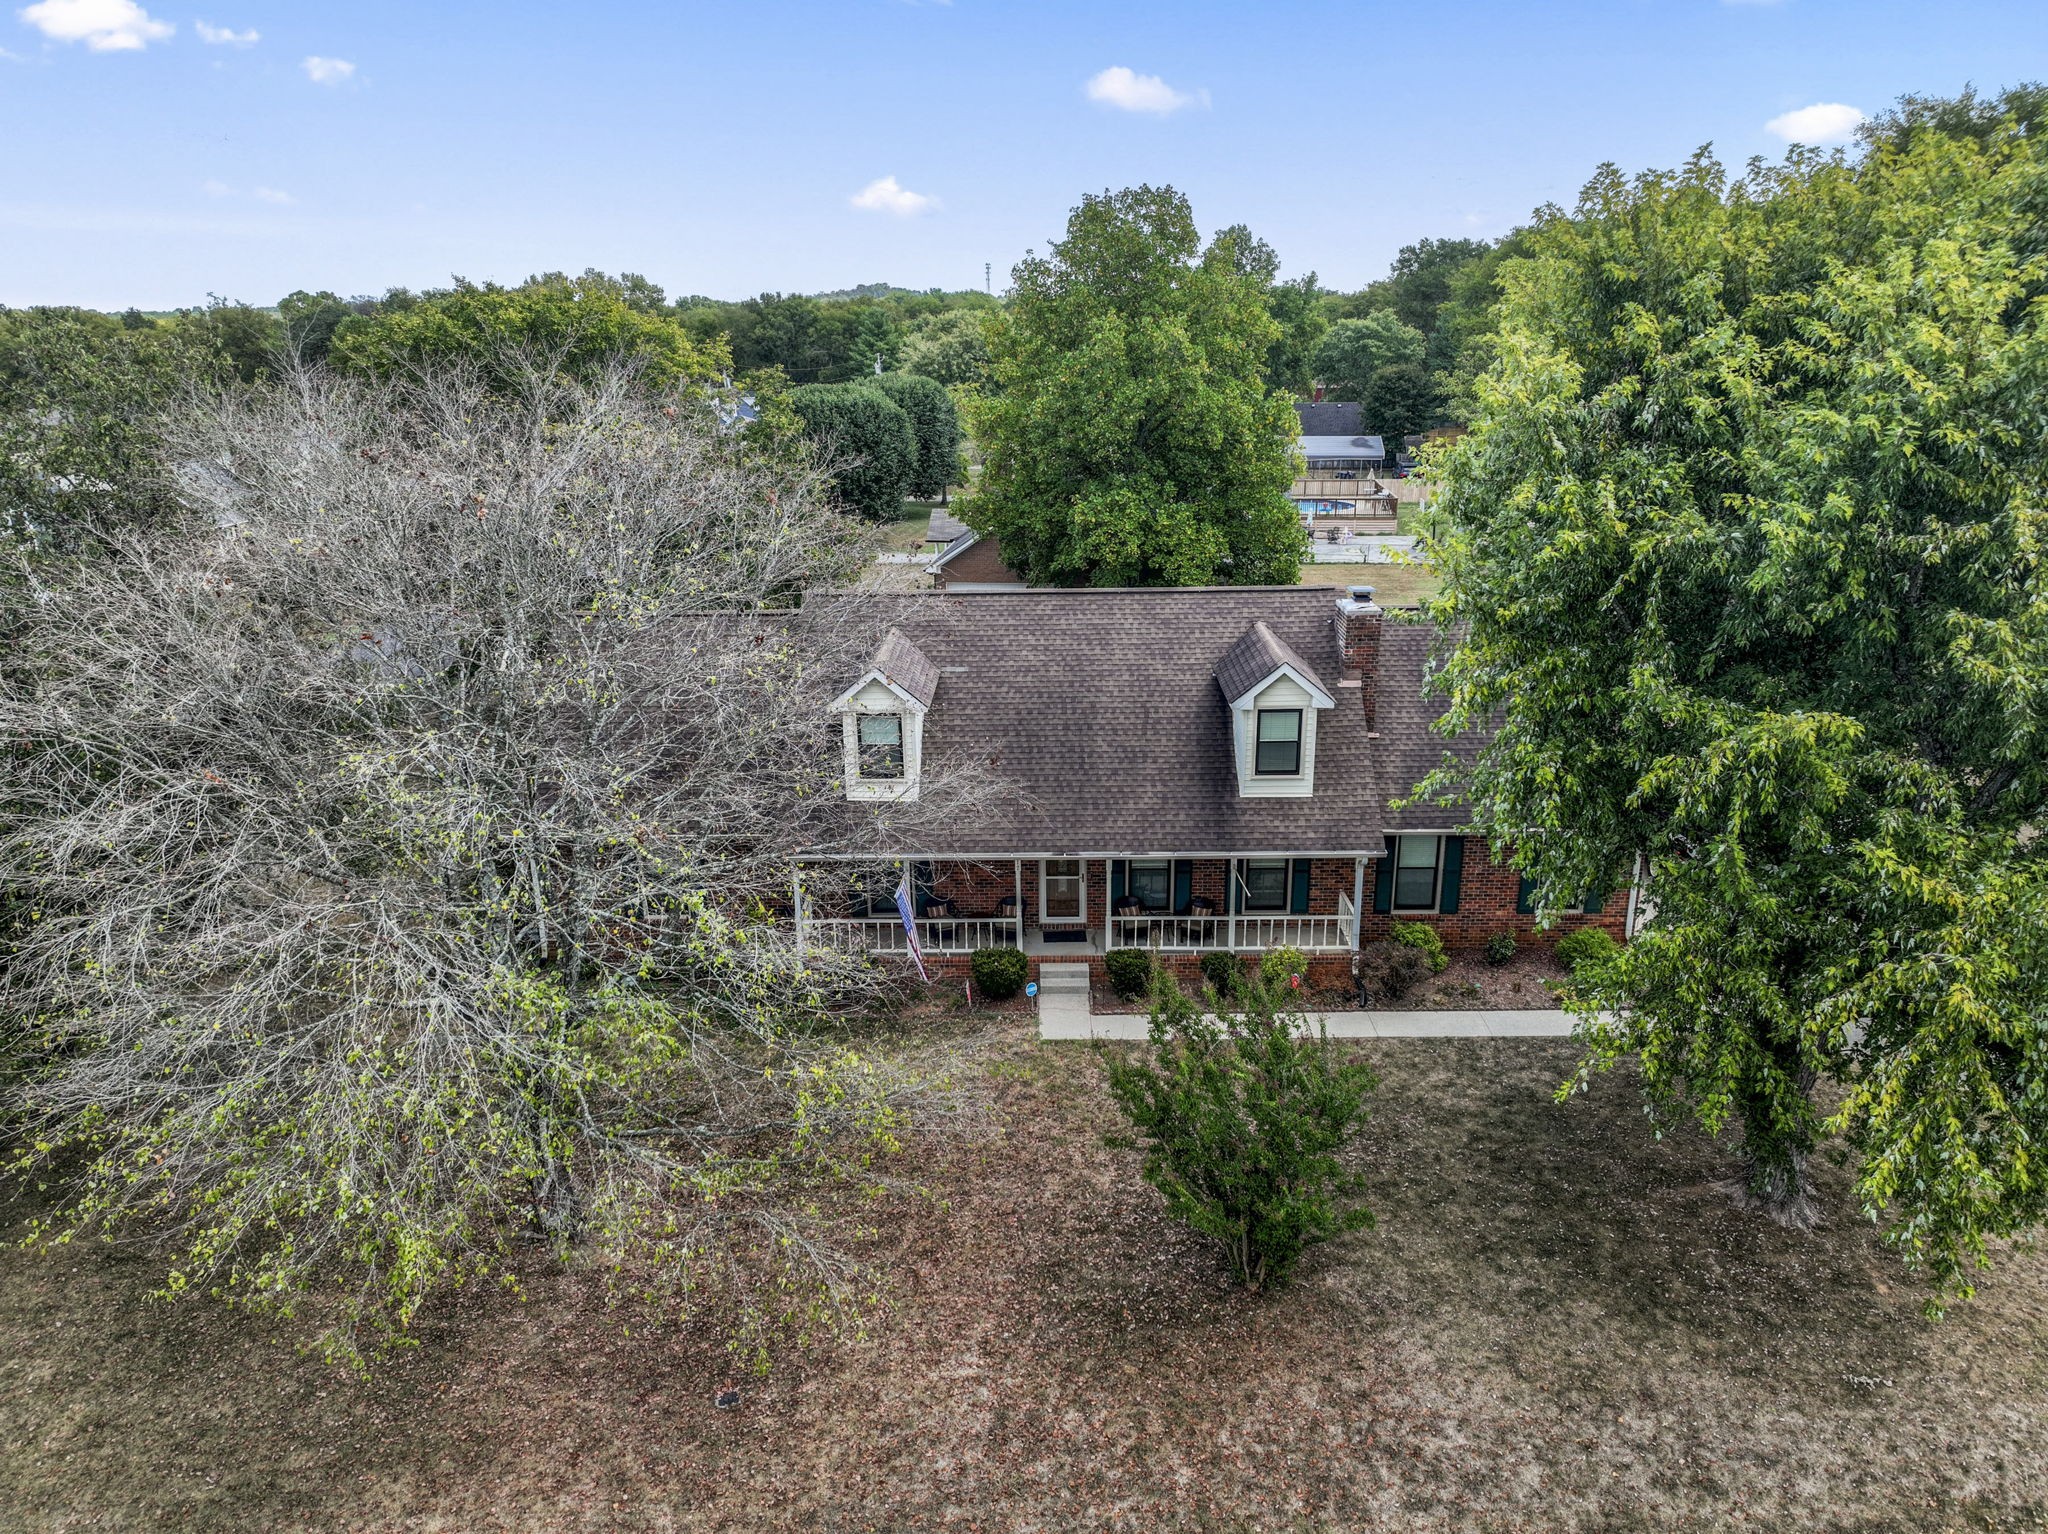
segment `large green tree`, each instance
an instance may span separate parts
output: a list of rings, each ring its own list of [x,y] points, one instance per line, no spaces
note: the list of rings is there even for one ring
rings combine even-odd
[[[1473,430],[1444,457],[1441,619],[1465,628],[1443,671],[1453,727],[1501,721],[1466,785],[1479,823],[1509,841],[1550,909],[1647,869],[1651,919],[1617,960],[1580,973],[1588,1071],[1634,1056],[1658,1111],[1740,1130],[1744,1193],[1790,1224],[1815,1217],[1806,1159],[1831,1137],[1852,1151],[1862,1205],[1944,1291],[1963,1290],[1988,1238],[2037,1224],[2048,1196],[2041,1151],[2048,1128],[2048,763],[2048,336],[2048,149],[2012,121],[1956,135],[1924,111],[1913,132],[1877,132],[1861,159],[1803,152],[1731,185],[1705,153],[1675,174],[1598,175],[1572,215],[1545,215],[1504,270],[1497,364],[1479,381]]]
[[[1263,369],[1280,329],[1268,309],[1268,282],[1239,230],[1225,231],[1204,248],[1187,200],[1171,188],[1144,187],[1085,198],[1046,257],[1031,255],[1014,269],[1010,302],[989,321],[990,391],[970,405],[970,425],[984,456],[984,472],[964,514],[978,530],[997,536],[1009,561],[1035,583],[1147,585],[1290,582],[1297,578],[1304,535],[1287,495],[1294,421],[1288,396],[1268,388]]]
[[[1312,361],[1314,372],[1332,398],[1362,401],[1376,374],[1385,367],[1421,364],[1428,341],[1421,331],[1399,319],[1391,310],[1379,310],[1361,319],[1340,320],[1329,328],[1316,347]]]
[[[676,319],[646,309],[647,294],[596,272],[573,278],[556,273],[533,278],[515,288],[459,282],[453,290],[424,296],[403,306],[382,305],[374,316],[342,321],[333,332],[329,360],[344,373],[377,378],[459,362],[482,366],[507,387],[523,382],[532,356],[550,357],[565,377],[588,378],[606,375],[621,359],[631,366],[642,383],[656,391],[676,390],[716,377],[732,366],[729,352],[722,338],[696,340]]]
[[[918,470],[917,430],[907,412],[871,383],[804,385],[790,392],[789,399],[804,433],[831,471],[839,502],[846,511],[881,522],[895,518]]]
[[[931,378],[903,373],[887,373],[874,378],[871,384],[907,415],[916,441],[915,462],[908,481],[908,493],[925,500],[943,496],[952,483],[959,465],[960,428],[957,409],[947,388]]]
[[[958,309],[923,318],[906,331],[899,355],[901,370],[933,379],[944,385],[980,385],[988,367],[988,350],[984,339],[982,310]]]

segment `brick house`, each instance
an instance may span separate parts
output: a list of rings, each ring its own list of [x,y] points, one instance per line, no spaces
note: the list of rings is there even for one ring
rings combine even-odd
[[[1621,891],[1539,929],[1522,880],[1447,808],[1390,806],[1456,748],[1429,726],[1439,710],[1424,693],[1431,630],[1388,618],[1364,587],[997,590],[907,603],[866,668],[835,700],[848,798],[881,804],[917,796],[922,763],[946,753],[988,762],[1007,790],[973,822],[894,850],[916,893],[920,945],[933,968],[958,971],[979,946],[1018,945],[1032,958],[1093,963],[1113,948],[1146,948],[1190,978],[1203,952],[1301,948],[1317,984],[1343,985],[1355,951],[1406,919],[1434,925],[1452,950],[1472,950],[1503,930],[1539,944],[1587,924],[1624,936],[1633,900]],[[833,857],[799,867],[791,911],[809,943],[900,954],[907,940],[890,888],[826,897]]]

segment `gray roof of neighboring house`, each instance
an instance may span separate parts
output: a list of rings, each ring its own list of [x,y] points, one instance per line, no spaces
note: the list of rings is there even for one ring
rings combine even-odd
[[[965,523],[945,509],[934,509],[930,515],[926,541],[949,544],[969,531]]]
[[[899,629],[892,627],[885,635],[870,663],[870,669],[877,672],[928,708],[931,704],[938,684],[938,671],[930,659]]]
[[[1289,666],[1309,677],[1316,677],[1316,669],[1278,638],[1264,620],[1255,621],[1217,664],[1214,675],[1226,701],[1234,703],[1284,666]]]
[[[1384,439],[1376,435],[1303,435],[1298,442],[1299,449],[1310,459],[1385,459]]]
[[[1363,432],[1362,406],[1359,402],[1303,401],[1296,404],[1300,433],[1305,436],[1356,436]]]
[[[1270,853],[1376,854],[1383,850],[1384,799],[1357,687],[1343,686],[1335,618],[1339,591],[1325,587],[1020,590],[906,600],[892,612],[895,625],[936,669],[937,687],[925,727],[925,753],[984,763],[1015,787],[967,824],[906,853],[1071,855]],[[1249,628],[1260,623],[1338,703],[1318,716],[1315,794],[1298,798],[1241,798],[1238,794],[1230,712],[1211,679]]]

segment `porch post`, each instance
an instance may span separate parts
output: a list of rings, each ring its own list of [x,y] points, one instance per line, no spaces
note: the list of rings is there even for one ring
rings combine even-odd
[[[1234,857],[1226,860],[1227,947],[1230,952],[1235,953],[1237,949],[1238,863]]]
[[[1353,903],[1353,920],[1352,949],[1356,952],[1362,948],[1362,907],[1364,898],[1366,858],[1360,857],[1355,860]]]
[[[792,889],[793,911],[796,941],[800,958],[806,951],[806,915],[800,862],[792,862]]]
[[[1013,859],[1013,881],[1015,936],[1016,946],[1021,951],[1024,947],[1024,917],[1025,911],[1023,895],[1022,858]]]

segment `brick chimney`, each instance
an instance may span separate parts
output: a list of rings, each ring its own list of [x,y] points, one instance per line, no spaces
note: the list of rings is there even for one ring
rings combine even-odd
[[[1338,603],[1338,633],[1346,680],[1356,677],[1360,685],[1363,709],[1369,731],[1376,728],[1376,717],[1379,649],[1384,617],[1383,610],[1373,601],[1374,587],[1354,584]]]

